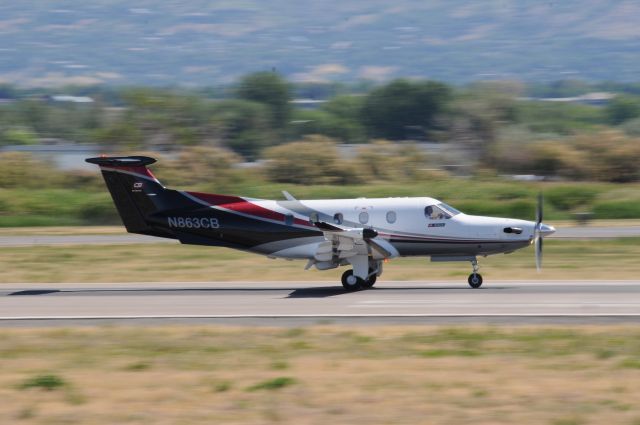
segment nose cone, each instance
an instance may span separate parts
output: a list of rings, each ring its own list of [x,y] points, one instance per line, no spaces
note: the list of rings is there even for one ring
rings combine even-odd
[[[556,232],[556,229],[552,226],[541,223],[539,233],[543,236],[548,236]]]

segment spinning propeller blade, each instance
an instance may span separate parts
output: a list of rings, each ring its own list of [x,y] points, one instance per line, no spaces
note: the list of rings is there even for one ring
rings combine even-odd
[[[536,268],[539,273],[542,268],[542,260],[543,240],[541,230],[542,223],[543,217],[543,197],[542,193],[539,193],[536,211],[536,220],[534,232],[535,244],[535,250]]]

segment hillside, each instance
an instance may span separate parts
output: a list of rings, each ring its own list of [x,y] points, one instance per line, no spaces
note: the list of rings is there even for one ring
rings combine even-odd
[[[195,0],[180,2],[144,0],[43,1],[0,2],[0,81],[28,85],[45,85],[102,83],[167,85],[176,84],[212,85],[230,81],[247,72],[274,68],[293,80],[321,80],[352,81],[360,79],[380,80],[401,76],[419,76],[454,82],[491,78],[514,78],[539,81],[566,78],[625,81],[637,79],[640,62],[637,48],[640,37],[640,3],[632,1],[579,0],[551,1],[481,0],[473,2],[454,0],[439,1],[399,0],[393,2],[374,0],[364,2],[331,0],[311,1],[275,0],[217,1]]]

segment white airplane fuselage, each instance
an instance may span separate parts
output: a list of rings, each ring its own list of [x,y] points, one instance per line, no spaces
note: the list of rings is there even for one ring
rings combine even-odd
[[[486,255],[510,252],[530,245],[534,237],[535,222],[515,219],[478,216],[459,213],[430,218],[425,213],[425,208],[442,204],[439,200],[427,197],[408,197],[404,198],[364,198],[350,199],[282,201],[256,200],[252,202],[266,209],[292,215],[296,219],[308,222],[313,219],[353,228],[372,228],[379,234],[376,238],[389,243],[395,250],[394,256],[463,256]],[[318,245],[325,242],[324,236],[291,239],[254,246],[252,251],[280,258],[303,259],[313,259],[318,249]],[[504,228],[521,229],[520,233],[505,233]],[[292,224],[302,229],[308,226]],[[318,217],[311,217],[315,213]]]

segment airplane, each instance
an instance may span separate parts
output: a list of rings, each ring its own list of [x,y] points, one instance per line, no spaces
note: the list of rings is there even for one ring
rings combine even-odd
[[[98,165],[126,230],[131,233],[176,239],[185,244],[226,247],[264,255],[270,258],[299,259],[307,260],[306,270],[312,267],[322,271],[348,265],[352,268],[344,272],[341,279],[344,289],[348,292],[371,288],[382,274],[384,261],[398,257],[427,256],[434,262],[453,261],[469,261],[473,267],[467,281],[471,288],[480,288],[484,280],[479,272],[478,257],[511,252],[535,244],[536,268],[541,270],[543,238],[555,232],[555,227],[543,223],[543,198],[539,194],[536,221],[468,215],[441,201],[428,197],[417,197],[299,200],[284,190],[284,200],[265,200],[229,195],[182,191],[165,188],[147,167],[157,161],[153,158],[145,156],[102,156],[85,159],[90,163]]]

